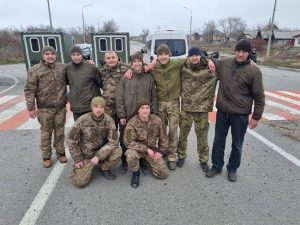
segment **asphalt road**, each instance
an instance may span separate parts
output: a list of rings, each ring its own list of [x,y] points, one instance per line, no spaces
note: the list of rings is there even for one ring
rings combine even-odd
[[[71,159],[66,165],[57,164],[50,169],[42,168],[39,149],[39,132],[38,127],[31,129],[0,130],[0,163],[1,167],[0,174],[1,179],[0,188],[0,225],[33,224],[43,225],[64,224],[80,225],[85,224],[101,224],[105,225],[128,224],[164,225],[171,224],[226,224],[230,225],[251,224],[273,225],[286,224],[300,224],[300,165],[299,136],[296,135],[299,130],[299,118],[297,114],[292,120],[263,120],[255,131],[247,134],[245,140],[241,167],[238,172],[238,180],[235,184],[228,181],[225,168],[222,174],[212,179],[207,179],[200,169],[196,149],[196,140],[193,129],[189,137],[188,156],[185,166],[170,172],[169,178],[165,180],[156,180],[149,171],[141,175],[140,186],[137,190],[130,187],[131,172],[123,176],[115,169],[117,180],[113,181],[107,181],[99,174],[99,170],[95,168],[91,182],[85,189],[76,189],[70,182],[69,178],[73,163]],[[289,91],[300,94],[300,73],[296,71],[280,70],[265,67],[261,67],[266,91],[270,93],[277,91]],[[26,76],[24,64],[0,66],[0,101],[3,96],[16,95],[23,95],[23,89]],[[209,138],[209,146],[212,146],[214,131],[214,121],[210,122]],[[230,137],[228,137],[225,162],[227,162],[230,146]],[[293,125],[295,130],[287,134],[284,127],[292,129]],[[272,112],[273,106],[266,106],[267,112]],[[0,103],[0,113],[5,110]]]

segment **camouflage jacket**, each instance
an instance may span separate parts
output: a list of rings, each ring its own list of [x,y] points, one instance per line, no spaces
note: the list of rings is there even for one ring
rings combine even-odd
[[[124,142],[127,148],[134,149],[139,152],[146,152],[148,147],[149,148],[155,151],[160,151],[165,154],[168,150],[168,138],[165,130],[163,127],[160,117],[150,113],[150,117],[148,122],[140,120],[139,115],[134,116],[127,124],[125,129]]]
[[[212,111],[213,107],[213,103],[216,85],[217,83],[217,78],[215,74],[209,73],[207,63],[205,59],[201,57],[200,63],[196,65],[191,64],[188,60],[181,70],[181,80],[182,88],[181,92],[182,110],[190,112],[207,112]]]
[[[133,72],[133,75],[131,79],[129,79],[122,77],[117,86],[116,95],[116,107],[118,118],[123,119],[129,119],[135,115],[138,102],[143,99],[148,99],[151,103],[151,113],[158,114],[157,101],[157,97],[155,84],[151,74],[142,72],[138,74],[138,73]]]
[[[115,109],[116,107],[115,93],[117,86],[117,84],[127,70],[130,69],[130,66],[120,62],[118,62],[116,66],[114,68],[110,68],[106,65],[105,65],[101,68],[100,69],[100,73],[102,77],[102,92],[103,90],[102,96],[106,101],[106,105],[107,107]]]
[[[115,125],[115,123],[111,117],[104,113],[100,119],[96,119],[91,112],[82,116],[75,122],[68,135],[67,142],[71,155],[75,163],[80,161],[84,159],[88,159],[93,157],[96,155],[102,161],[104,152],[111,151],[119,146],[118,139],[118,134]]]
[[[28,72],[26,84],[24,90],[27,106],[28,111],[32,111],[36,109],[35,103],[36,101],[37,108],[58,108],[65,107],[66,103],[66,91],[67,93],[66,85],[66,81],[64,73],[65,69],[65,65],[57,62],[51,65],[47,64],[43,61],[38,64],[33,66]]]

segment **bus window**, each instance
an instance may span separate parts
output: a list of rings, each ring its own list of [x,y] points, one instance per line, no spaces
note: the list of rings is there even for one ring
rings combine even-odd
[[[53,47],[56,51],[57,50],[56,45],[56,39],[51,37],[50,36],[47,40],[49,46]]]
[[[40,50],[39,40],[36,38],[30,38],[31,50],[33,52],[39,52]]]
[[[107,50],[107,40],[103,38],[100,38],[99,41],[99,45],[101,53],[102,52],[106,52]]]
[[[118,53],[119,52],[123,51],[122,39],[118,38],[116,38],[115,41],[115,49]]]

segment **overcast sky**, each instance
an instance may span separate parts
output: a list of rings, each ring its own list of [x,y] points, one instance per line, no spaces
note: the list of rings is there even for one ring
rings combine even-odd
[[[256,28],[258,24],[266,24],[271,18],[274,5],[274,0],[217,0],[211,1],[205,0],[49,0],[52,17],[52,23],[54,27],[61,27],[65,28],[82,26],[82,7],[88,4],[93,5],[84,8],[84,16],[86,24],[93,24],[97,30],[99,20],[100,28],[103,22],[112,19],[119,25],[119,31],[126,32],[130,32],[130,34],[137,35],[141,33],[142,29],[148,29],[152,32],[158,28],[163,29],[177,29],[184,30],[189,33],[190,11],[183,7],[186,7],[192,10],[192,31],[202,31],[204,23],[210,20],[218,20],[229,16],[240,17],[246,22],[248,30]],[[20,28],[21,25],[25,28],[30,25],[37,26],[41,24],[45,25],[49,25],[49,17],[47,4],[47,0],[0,0],[0,28],[13,27]],[[280,28],[300,29],[300,0],[278,0],[275,15],[275,21]]]

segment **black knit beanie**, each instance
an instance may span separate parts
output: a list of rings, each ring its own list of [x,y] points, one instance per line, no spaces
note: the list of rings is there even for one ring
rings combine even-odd
[[[165,44],[161,44],[158,48],[157,51],[157,55],[159,55],[163,52],[167,53],[167,54],[171,55],[171,52],[169,47],[167,47],[169,46]]]
[[[71,47],[70,54],[72,55],[74,53],[78,53],[82,55],[83,55],[82,49],[78,46],[74,45]]]
[[[49,46],[45,46],[42,50],[42,55],[43,55],[47,52],[51,52],[55,54],[56,56],[56,51],[53,47]]]
[[[246,39],[241,39],[243,40],[238,41],[235,47],[235,51],[239,51],[242,50],[249,53],[249,55],[252,49],[252,47],[250,41]]]
[[[143,56],[138,52],[134,53],[133,56],[132,54],[130,58],[131,64],[135,59],[139,59],[143,64]]]
[[[188,53],[188,57],[190,57],[194,55],[199,56],[201,56],[201,52],[200,48],[196,47],[193,47],[189,49]]]

